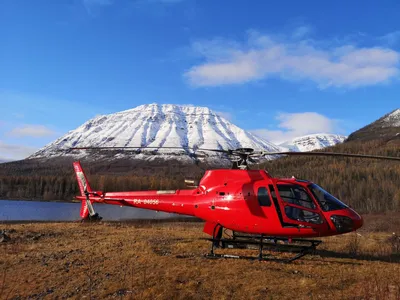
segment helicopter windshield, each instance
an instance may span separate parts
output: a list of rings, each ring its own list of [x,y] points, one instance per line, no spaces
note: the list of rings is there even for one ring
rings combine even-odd
[[[338,199],[329,193],[319,186],[315,184],[310,184],[308,187],[318,201],[323,211],[330,211],[342,209],[347,208],[347,205],[346,205]]]

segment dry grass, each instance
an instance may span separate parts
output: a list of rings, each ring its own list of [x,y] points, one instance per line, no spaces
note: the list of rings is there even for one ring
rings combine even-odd
[[[385,299],[400,299],[400,255],[388,240],[395,229],[383,232],[368,229],[360,232],[361,236],[354,234],[325,238],[318,255],[308,256],[291,264],[242,260],[212,260],[202,257],[209,249],[209,243],[198,237],[206,237],[202,232],[202,223],[109,223],[91,224],[69,223],[28,223],[24,224],[2,224],[0,229],[7,229],[13,241],[0,245],[0,299],[158,299]],[[371,220],[381,220],[374,216]]]

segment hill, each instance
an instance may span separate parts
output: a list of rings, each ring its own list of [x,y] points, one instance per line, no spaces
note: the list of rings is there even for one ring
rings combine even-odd
[[[353,133],[348,137],[348,141],[361,141],[380,140],[384,139],[385,140],[400,139],[400,109],[397,109],[387,114],[376,121],[358,130]]]
[[[209,149],[226,149],[251,148],[268,151],[280,151],[279,147],[240,128],[206,107],[184,106],[168,104],[150,104],[142,105],[132,109],[107,115],[98,116],[92,119],[36,152],[29,158],[40,158],[71,157],[90,160],[100,160],[105,157],[119,159],[123,158],[147,160],[153,160],[155,151],[159,157],[168,160],[180,160],[188,162],[193,161],[194,149],[204,148]],[[116,151],[112,153],[96,152],[65,152],[72,147],[135,147],[131,152]],[[208,152],[199,160],[214,161],[220,162],[222,156],[214,152]],[[155,149],[136,151],[137,147],[150,147]],[[177,149],[169,149],[173,146]]]

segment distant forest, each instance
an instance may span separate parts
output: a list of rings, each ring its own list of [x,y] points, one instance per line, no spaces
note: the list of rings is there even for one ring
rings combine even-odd
[[[0,176],[0,199],[32,199],[55,200],[72,200],[74,196],[80,194],[75,176],[62,175],[54,176],[32,175],[34,176]],[[89,181],[94,190],[113,191],[159,189],[175,189],[182,188],[184,179],[176,176],[171,178],[155,176],[151,176],[119,175],[115,176],[105,175],[89,175]]]
[[[400,162],[342,158],[320,157],[292,157],[282,158],[252,167],[267,169],[272,176],[285,177],[293,176],[315,182],[362,213],[400,211]],[[83,166],[89,178],[90,185],[96,190],[112,191],[123,190],[168,189],[184,188],[184,178],[200,179],[204,172],[209,166],[199,164],[185,165],[175,162],[156,162],[148,163],[141,161],[105,161],[95,163],[83,162]],[[78,188],[70,160],[58,161],[22,161],[0,165],[0,199],[19,199],[72,200],[74,195],[79,194]],[[382,141],[359,142],[355,141],[346,143],[327,149],[326,151],[396,156],[400,157],[400,140]]]
[[[202,166],[194,164],[184,164],[177,161],[158,161],[146,162],[138,160],[106,160],[91,162],[82,160],[82,165],[87,176],[91,187],[95,190],[100,190],[108,192],[115,191],[158,189],[178,189],[185,188],[184,178],[200,179],[205,170],[209,166]],[[14,162],[0,165],[0,199],[28,199],[51,200],[72,200],[74,196],[80,194],[72,164],[72,159],[52,159],[48,160],[34,160]]]

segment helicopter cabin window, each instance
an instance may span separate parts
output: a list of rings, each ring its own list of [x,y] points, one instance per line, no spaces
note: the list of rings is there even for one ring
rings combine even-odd
[[[260,187],[258,190],[257,198],[260,206],[271,206],[271,200],[268,191],[266,187]]]
[[[307,210],[303,210],[299,208],[291,206],[285,206],[284,211],[285,214],[288,218],[296,221],[305,222],[316,224],[322,224],[323,222],[321,216],[317,213],[312,212]],[[292,203],[288,201],[288,194],[289,194],[288,190],[289,186],[287,185],[281,185],[277,184],[278,190],[281,197],[285,202]],[[273,185],[269,185],[272,197],[277,208],[278,215],[282,223],[282,215],[278,204],[278,200]],[[315,207],[315,205],[309,205],[307,206]],[[300,205],[297,202],[296,205]],[[303,204],[299,206],[304,206]]]
[[[283,201],[287,202],[288,203],[300,206],[310,209],[315,209],[316,207],[312,199],[303,187],[297,185],[287,184],[278,184],[277,186],[279,194]]]
[[[323,222],[321,216],[317,213],[305,210],[300,209],[296,207],[290,206],[286,206],[285,209],[285,213],[287,217],[293,220],[302,222],[306,222],[316,224],[322,224]]]

